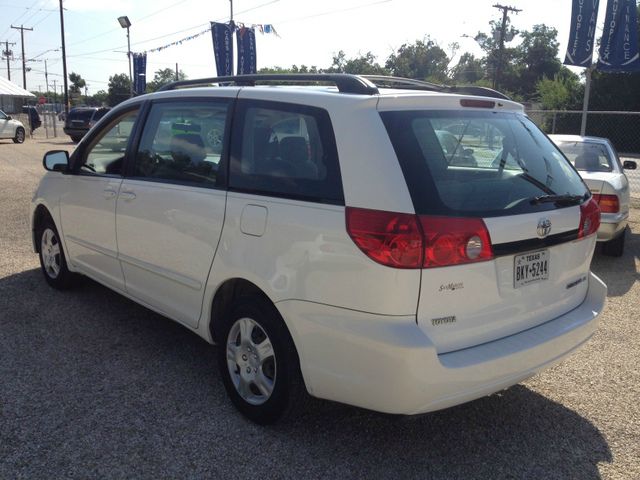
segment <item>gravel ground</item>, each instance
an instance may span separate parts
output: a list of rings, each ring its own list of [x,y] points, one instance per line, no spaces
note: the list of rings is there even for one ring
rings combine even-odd
[[[464,405],[412,419],[382,415],[328,402],[314,401],[307,412],[289,424],[265,428],[252,425],[237,414],[227,400],[214,359],[214,349],[186,330],[89,280],[70,292],[60,293],[49,288],[41,277],[36,256],[31,250],[27,214],[31,196],[43,172],[41,161],[44,150],[74,147],[64,139],[48,141],[36,137],[21,145],[0,141],[0,350],[0,479],[114,478],[491,478],[555,479],[640,478],[640,375],[638,367],[640,338],[640,285],[638,271],[640,251],[640,212],[634,209],[626,255],[618,260],[596,255],[592,269],[609,284],[609,301],[598,332],[586,346],[562,364],[510,390]]]

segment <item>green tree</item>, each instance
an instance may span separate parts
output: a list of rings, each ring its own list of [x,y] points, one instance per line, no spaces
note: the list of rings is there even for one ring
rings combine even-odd
[[[158,90],[162,87],[172,82],[176,81],[176,75],[175,70],[169,68],[161,69],[155,72],[153,80],[147,83],[146,90],[148,92],[154,92]],[[182,70],[178,70],[178,80],[183,80],[188,79],[186,75]]]
[[[477,58],[472,53],[464,53],[460,58],[456,66],[450,72],[452,80],[457,84],[476,84],[485,78],[485,72],[482,60]]]
[[[71,84],[69,88],[70,93],[75,94],[81,94],[81,90],[86,86],[86,81],[78,74],[71,72],[69,75],[69,80]]]
[[[584,92],[584,85],[581,84],[578,76],[565,67],[562,67],[558,74],[552,79],[545,77],[539,80],[536,85],[536,96],[543,109],[548,110],[576,110],[580,108]]]
[[[417,40],[415,44],[403,44],[396,52],[391,54],[386,62],[385,67],[392,75],[423,80],[427,80],[437,82],[445,82],[447,79],[447,70],[450,60],[445,51],[441,48],[432,40],[428,36],[423,40]]]
[[[128,74],[116,74],[108,78],[109,79],[107,97],[107,104],[110,106],[114,106],[122,102],[130,97],[130,93],[131,83]]]
[[[536,85],[543,79],[554,79],[561,69],[562,65],[558,57],[559,49],[558,34],[557,29],[543,25],[535,25],[531,31],[525,31],[521,33],[522,41],[515,49],[514,68],[519,79],[516,91],[524,98],[528,100],[536,96]],[[567,101],[570,101],[570,91],[566,90],[568,94]],[[561,80],[567,80],[566,73]]]
[[[500,53],[501,21],[490,21],[490,33],[479,32],[474,38],[485,54],[482,60],[482,64],[485,71],[485,79],[491,80],[493,86],[503,91],[511,92],[516,91],[518,84],[518,76],[515,66],[516,52],[515,48],[511,48],[507,45],[520,33],[515,28],[510,25],[508,20],[504,38],[504,47],[501,55]],[[499,78],[497,77],[499,65],[500,67]]]
[[[105,90],[100,90],[97,92],[91,97],[92,105],[98,106],[102,106],[107,104],[108,94]]]
[[[384,75],[389,73],[387,69],[386,69],[376,62],[376,56],[369,52],[364,55],[347,59],[345,54],[342,50],[333,56],[333,61],[331,66],[325,71],[329,73],[344,73],[366,75]]]

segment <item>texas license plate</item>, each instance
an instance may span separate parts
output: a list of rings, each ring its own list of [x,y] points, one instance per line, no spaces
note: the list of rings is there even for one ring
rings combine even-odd
[[[514,288],[518,288],[536,282],[549,279],[549,267],[550,259],[548,250],[540,250],[542,251],[533,252],[515,256],[514,261]]]

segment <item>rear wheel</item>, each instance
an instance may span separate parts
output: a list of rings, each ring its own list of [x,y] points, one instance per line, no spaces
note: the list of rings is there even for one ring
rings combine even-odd
[[[38,230],[37,236],[39,243],[39,256],[42,271],[48,284],[54,288],[62,290],[70,287],[74,275],[68,270],[65,256],[60,242],[60,238],[54,223],[50,217],[43,221]]]
[[[14,135],[13,141],[14,143],[19,144],[23,143],[25,140],[25,131],[23,128],[19,127],[16,130],[15,137]]]
[[[306,395],[299,367],[298,357],[291,337],[281,317],[273,305],[261,296],[241,296],[233,303],[221,327],[218,355],[218,363],[225,387],[234,406],[249,419],[259,424],[272,424],[296,407],[300,405]]]
[[[602,253],[607,256],[617,257],[621,257],[624,252],[624,248],[626,233],[626,227],[619,236],[614,239],[604,243],[602,249]]]

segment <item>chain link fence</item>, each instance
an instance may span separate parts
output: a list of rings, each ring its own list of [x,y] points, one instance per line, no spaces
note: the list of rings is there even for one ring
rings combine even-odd
[[[633,160],[640,163],[640,112],[598,111],[590,111],[587,115],[586,135],[608,138],[614,145],[619,153],[622,160]],[[527,114],[546,134],[568,134],[579,135],[582,121],[582,111],[576,111],[527,110]],[[640,198],[640,170],[624,170],[630,183],[632,197]]]

